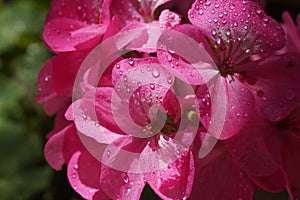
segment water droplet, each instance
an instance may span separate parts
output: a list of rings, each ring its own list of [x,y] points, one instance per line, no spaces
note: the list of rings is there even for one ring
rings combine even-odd
[[[202,16],[204,12],[201,8],[199,11],[200,16],[201,14]]]
[[[126,173],[122,173],[121,178],[122,176],[123,181],[126,183],[128,183],[129,179],[128,175]]]
[[[120,65],[118,64],[117,64],[114,66],[118,69],[120,69]]]
[[[206,1],[205,5],[208,6],[212,5],[210,4],[212,3],[208,0],[209,1]]]
[[[87,118],[86,114],[83,113],[82,116],[83,119],[86,120],[87,120]]]
[[[152,74],[154,78],[158,78],[160,75],[159,69],[155,68],[154,68],[152,72]]]
[[[150,87],[153,91],[155,89],[155,85],[152,83],[150,83]]]
[[[232,11],[233,10],[235,9],[235,6],[232,2],[229,7]]]
[[[264,17],[263,20],[264,23],[268,23],[269,22],[269,18],[268,17]]]
[[[77,10],[79,11],[83,9],[82,8],[81,6],[77,6]]]
[[[73,168],[77,170],[79,168],[78,164],[76,164],[72,167],[75,167]]]
[[[217,33],[216,29],[212,29],[211,32],[212,36],[216,36],[217,34]]]
[[[196,10],[199,10],[199,5],[198,4],[195,6]]]
[[[194,18],[194,16],[191,12],[190,14],[190,18]]]
[[[99,127],[100,126],[98,122],[96,122],[95,125],[97,127]]]
[[[244,113],[243,116],[245,118],[246,118],[250,115],[248,113]]]
[[[215,4],[215,8],[219,8],[220,5],[217,3]]]
[[[169,55],[168,54],[167,59],[170,63],[172,60],[172,59],[171,55]]]
[[[235,117],[240,117],[241,113],[239,112],[238,111],[235,115],[237,116]]]
[[[110,153],[111,155],[110,151],[107,151],[106,154],[107,158],[110,158]]]
[[[134,65],[134,61],[133,58],[129,58],[128,61],[129,65],[133,66]]]
[[[256,8],[256,12],[259,16],[262,12],[262,9],[258,8],[257,10]]]
[[[226,36],[230,36],[231,34],[231,32],[228,28],[225,32]]]
[[[44,79],[45,82],[48,82],[50,80],[50,76],[48,75],[46,75]]]
[[[233,24],[234,27],[237,27],[238,25],[237,21],[236,23],[235,21]]]
[[[167,80],[168,84],[172,84],[173,80],[172,77],[171,77],[167,78]]]

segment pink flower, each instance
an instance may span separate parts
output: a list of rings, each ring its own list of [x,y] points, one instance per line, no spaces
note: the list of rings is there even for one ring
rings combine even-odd
[[[165,46],[157,53],[160,61],[167,64],[183,77],[188,83],[196,85],[208,84],[210,96],[208,100],[212,104],[206,108],[208,117],[212,120],[200,119],[206,127],[211,126],[210,132],[219,139],[226,139],[238,133],[241,128],[247,123],[256,108],[262,116],[271,121],[277,121],[283,119],[294,109],[298,102],[299,96],[297,92],[300,88],[296,83],[299,75],[299,68],[290,66],[297,66],[299,62],[298,55],[294,54],[289,54],[278,56],[273,56],[256,61],[249,60],[251,55],[282,48],[285,44],[284,33],[279,23],[268,17],[257,4],[251,1],[241,1],[237,0],[221,1],[196,1],[189,12],[189,18],[194,26],[186,25],[179,26],[170,31],[163,34],[158,45]],[[203,91],[199,90],[198,98],[200,103]],[[183,34],[187,35],[185,40],[181,39]],[[289,101],[289,93],[293,94]],[[224,122],[224,126],[220,128],[220,124]],[[209,112],[216,115],[210,116]],[[208,124],[207,122],[216,124]]]
[[[46,19],[46,22],[43,33],[43,37],[47,45],[52,51],[57,52],[62,52],[80,50],[95,47],[100,41],[101,37],[105,32],[109,24],[110,20],[110,16],[109,7],[112,0],[86,1],[88,0],[81,1],[83,0],[52,0],[51,7]]]
[[[176,97],[172,89],[175,79],[159,63],[156,57],[150,58],[134,59],[130,58],[121,61],[116,64],[112,72],[112,82],[115,88],[109,87],[102,87],[94,88],[87,86],[83,86],[85,94],[82,99],[75,101],[66,113],[67,119],[74,120],[77,130],[74,125],[70,125],[50,138],[45,149],[45,155],[50,165],[59,170],[63,163],[68,163],[68,178],[73,188],[85,198],[92,199],[103,192],[111,199],[138,199],[144,187],[147,182],[162,199],[181,199],[189,197],[194,179],[194,157],[189,148],[197,131],[197,117],[193,119],[193,115],[197,116],[192,106],[195,100],[191,95],[187,95]],[[98,169],[90,173],[83,164],[85,159],[89,167]],[[162,123],[165,116],[166,124]],[[133,160],[138,158],[140,162]],[[86,81],[83,85],[88,85]]]

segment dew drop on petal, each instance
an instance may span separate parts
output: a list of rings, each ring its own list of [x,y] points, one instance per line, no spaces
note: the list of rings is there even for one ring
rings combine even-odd
[[[72,167],[75,167],[73,168],[77,170],[79,168],[78,165],[78,164],[76,164]]]
[[[133,58],[129,58],[128,61],[129,65],[133,66],[134,65],[134,61]]]
[[[262,14],[262,9],[258,8],[257,10],[256,8],[256,12],[258,15]]]
[[[205,5],[208,6],[212,5],[210,4],[212,3],[208,0],[209,1],[206,1]]]
[[[200,16],[201,14],[202,16],[204,12],[201,8],[199,11]]]
[[[152,74],[154,78],[158,78],[160,75],[159,69],[155,68],[154,68],[152,72]]]
[[[128,183],[129,179],[128,175],[125,173],[124,172],[121,176],[124,182],[127,183]]]

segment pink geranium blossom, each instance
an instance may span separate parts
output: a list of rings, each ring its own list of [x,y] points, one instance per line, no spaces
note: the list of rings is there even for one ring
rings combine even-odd
[[[130,58],[121,61],[116,64],[112,72],[112,82],[115,87],[101,87],[94,89],[85,85],[86,92],[82,99],[75,101],[67,112],[66,117],[70,120],[74,120],[76,126],[70,125],[50,138],[45,149],[45,154],[48,161],[55,169],[59,169],[63,163],[68,163],[68,177],[73,188],[85,198],[90,199],[96,198],[96,194],[104,192],[108,197],[115,199],[138,199],[144,187],[147,182],[162,199],[181,199],[189,197],[193,183],[194,175],[194,156],[188,147],[193,140],[193,136],[197,131],[197,127],[194,123],[197,118],[185,117],[196,111],[188,110],[182,113],[182,109],[191,108],[195,100],[192,96],[183,96],[183,105],[179,105],[176,97],[170,89],[175,80],[170,74],[159,65],[157,58],[134,59]],[[136,166],[130,156],[122,157],[122,150],[137,153],[143,162]],[[81,163],[81,159],[86,159],[91,167],[97,167],[97,171],[88,173]],[[103,157],[108,156],[107,160],[97,156],[105,165],[93,158],[93,152],[102,152]],[[156,130],[161,123],[163,112],[166,112],[167,121],[161,130]],[[106,166],[110,162],[109,157],[117,162],[112,166]],[[127,162],[131,170],[118,170],[126,167]],[[119,148],[116,153],[111,152],[114,147]],[[75,135],[77,130],[81,140]],[[98,182],[92,176],[98,176]],[[130,171],[135,170],[142,169],[134,173]],[[125,111],[128,107],[130,115]],[[89,146],[85,146],[88,139]],[[70,140],[68,144],[63,142]],[[127,127],[121,126],[125,124]],[[84,148],[88,148],[89,152]]]
[[[209,92],[216,95],[215,97],[211,96],[212,106],[216,113],[225,112],[225,122],[221,133],[216,121],[216,129],[212,129],[211,133],[218,138],[225,139],[237,134],[242,127],[247,123],[253,112],[254,107],[258,110],[260,114],[269,120],[276,121],[280,120],[287,116],[294,108],[298,102],[299,96],[296,91],[300,89],[296,83],[299,75],[299,67],[288,67],[298,65],[299,61],[298,56],[293,54],[278,56],[271,56],[267,58],[256,61],[249,60],[251,55],[282,48],[285,44],[284,33],[279,23],[275,21],[264,13],[260,6],[251,1],[245,1],[232,0],[228,1],[196,1],[193,5],[189,12],[189,20],[197,27],[189,26],[175,27],[174,30],[186,34],[195,40],[188,39],[182,42],[178,37],[173,35],[169,36],[168,32],[161,37],[161,43],[166,46],[166,51],[161,51],[157,54],[162,63],[167,63],[189,82],[198,85],[209,83],[212,87]],[[192,41],[196,41],[201,45],[192,44],[193,52],[185,53],[182,49],[182,45],[191,48]],[[187,56],[183,59],[175,54],[177,53]],[[290,102],[288,99],[290,92],[292,94]],[[202,120],[204,124],[210,120]],[[170,37],[173,41],[170,45]],[[201,101],[200,94],[199,96],[199,103]],[[200,35],[202,31],[205,35]],[[189,70],[190,73],[183,72]],[[226,108],[222,107],[226,104]]]

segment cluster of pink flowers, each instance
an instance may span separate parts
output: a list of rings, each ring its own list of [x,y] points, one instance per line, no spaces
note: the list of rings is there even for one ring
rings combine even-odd
[[[47,114],[56,116],[54,128],[49,134],[45,150],[45,158],[54,169],[59,170],[66,164],[68,179],[73,189],[85,199],[139,199],[147,183],[161,199],[252,199],[255,188],[271,192],[279,192],[286,189],[291,199],[300,198],[300,78],[300,14],[297,19],[298,27],[288,13],[283,13],[283,25],[266,15],[263,8],[264,1],[244,0],[197,0],[193,1],[173,0],[52,0],[43,33],[44,42],[56,55],[49,59],[39,73],[37,103],[43,103]]]

